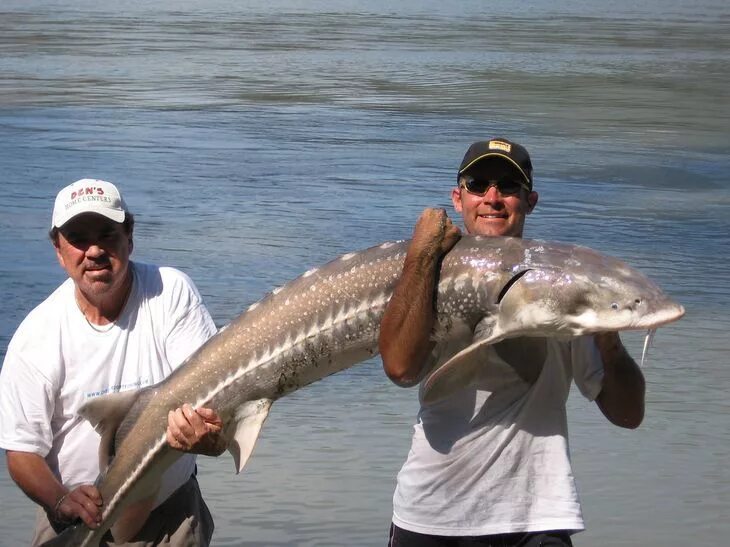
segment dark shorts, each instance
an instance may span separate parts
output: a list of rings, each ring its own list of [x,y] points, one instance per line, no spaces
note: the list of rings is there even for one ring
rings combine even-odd
[[[388,547],[544,547],[572,547],[570,533],[566,531],[547,531],[503,534],[480,536],[441,536],[421,534],[401,529],[392,523],[390,533]]]

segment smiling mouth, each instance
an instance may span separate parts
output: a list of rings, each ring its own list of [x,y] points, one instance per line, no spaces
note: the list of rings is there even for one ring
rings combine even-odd
[[[85,271],[89,273],[102,272],[108,271],[111,269],[109,265],[105,265],[103,266],[99,266],[89,267],[85,268]]]

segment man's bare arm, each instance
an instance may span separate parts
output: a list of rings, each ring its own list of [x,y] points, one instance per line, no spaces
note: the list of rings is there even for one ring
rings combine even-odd
[[[606,418],[617,426],[633,429],[638,427],[643,422],[645,401],[645,379],[639,367],[624,347],[617,333],[601,333],[593,336],[602,358],[604,365],[604,375],[602,389],[596,400],[599,407]]]
[[[89,528],[95,528],[100,520],[101,514],[102,499],[97,489],[92,485],[83,485],[69,490],[61,484],[52,472],[44,458],[34,453],[18,451],[7,451],[6,455],[9,474],[23,492],[35,502],[43,507],[51,520],[60,523],[73,521],[80,517]]]
[[[404,262],[403,271],[381,321],[379,347],[385,372],[392,381],[403,386],[413,385],[418,379],[429,354],[433,348],[430,338],[435,319],[434,298],[441,260],[460,238],[460,230],[453,225],[443,209],[426,209],[421,215],[414,229],[413,237]]]

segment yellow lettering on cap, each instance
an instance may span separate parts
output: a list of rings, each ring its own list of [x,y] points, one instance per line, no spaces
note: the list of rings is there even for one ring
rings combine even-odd
[[[497,149],[509,154],[511,150],[511,145],[502,141],[495,140],[491,140],[488,145],[489,149]]]

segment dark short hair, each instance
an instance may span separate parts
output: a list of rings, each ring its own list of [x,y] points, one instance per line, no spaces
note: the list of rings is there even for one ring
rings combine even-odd
[[[134,227],[135,221],[134,216],[131,212],[126,212],[125,219],[122,224],[124,230],[127,235],[132,235]],[[60,229],[54,226],[49,230],[48,234],[50,239],[54,246],[58,246],[58,240]]]

